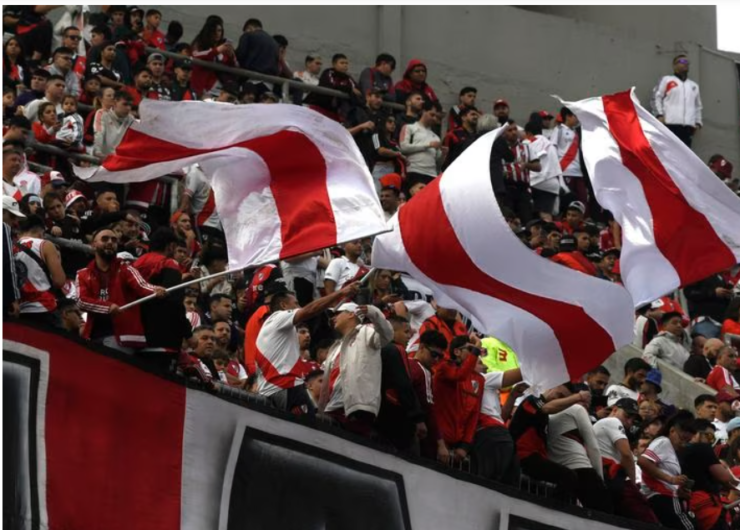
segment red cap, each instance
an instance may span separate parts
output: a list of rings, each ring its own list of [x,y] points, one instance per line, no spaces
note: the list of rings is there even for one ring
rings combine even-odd
[[[732,175],[733,166],[728,160],[721,156],[709,164],[710,169],[715,173],[720,175],[723,179],[730,179]]]
[[[493,106],[494,110],[497,106],[505,106],[509,107],[509,104],[507,100],[503,99],[498,99],[494,102]]]
[[[391,187],[396,189],[400,191],[402,187],[402,178],[399,174],[395,173],[389,173],[380,178],[381,187]]]
[[[544,119],[552,119],[554,116],[549,112],[545,110],[542,110],[538,112],[539,116],[543,118]]]
[[[69,208],[76,200],[80,199],[87,200],[85,196],[81,192],[74,190],[68,193],[65,197],[65,208]]]

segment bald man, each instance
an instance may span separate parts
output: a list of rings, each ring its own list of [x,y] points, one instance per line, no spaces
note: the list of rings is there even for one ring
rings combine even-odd
[[[714,367],[715,362],[718,354],[724,345],[723,341],[713,338],[706,341],[700,354],[692,351],[692,353],[683,366],[684,372],[690,375],[696,379],[705,382]]]

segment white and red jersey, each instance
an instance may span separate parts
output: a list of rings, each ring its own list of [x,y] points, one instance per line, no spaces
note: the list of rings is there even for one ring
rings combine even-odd
[[[194,165],[187,169],[185,180],[185,188],[184,192],[190,197],[191,203],[191,208],[194,215],[193,221],[195,226],[200,227],[205,226],[221,230],[221,223],[216,208],[214,193],[206,177],[198,165]]]
[[[504,171],[504,175],[507,181],[518,182],[529,184],[530,180],[529,170],[525,166],[530,160],[530,155],[529,144],[525,144],[520,141],[515,144],[511,149],[515,156],[515,161],[510,163],[503,163]]]
[[[298,334],[293,321],[296,310],[274,312],[266,320],[258,335],[256,344],[257,348],[256,363],[260,370],[260,375],[258,379],[258,394],[269,397],[283,389],[287,389],[303,384],[303,380],[299,375],[300,355]]]
[[[344,409],[344,399],[340,363],[341,343],[337,341],[331,349],[323,366],[324,372],[329,374],[328,392],[330,397],[325,407],[325,412],[332,412]]]
[[[599,448],[601,454],[602,460],[607,460],[613,463],[619,464],[621,460],[621,455],[616,448],[616,444],[620,439],[628,440],[623,423],[618,418],[612,417],[608,417],[597,421],[593,428]]]
[[[560,161],[560,166],[563,172],[563,177],[583,177],[582,171],[579,158],[580,143],[580,139],[575,130],[570,128],[563,124],[559,124],[555,130],[551,141],[557,149],[558,157]]]
[[[21,272],[23,279],[20,289],[21,293],[20,309],[21,313],[45,313],[55,311],[57,306],[56,297],[51,293],[52,284],[48,275],[37,261],[20,249],[15,254],[15,260],[22,268],[25,273]],[[23,247],[37,256],[40,261],[45,262],[42,252],[43,246],[50,243],[42,239],[34,238],[20,238],[16,244]]]
[[[199,313],[195,311],[186,311],[186,317],[190,323],[193,330],[198,327],[202,325],[201,318]]]
[[[711,387],[719,392],[729,386],[730,387],[736,390],[740,390],[740,385],[728,369],[718,365],[717,364],[712,370],[707,378],[707,385]]]
[[[15,184],[11,184],[3,180],[3,194],[12,197],[17,201],[21,200],[24,194]]]
[[[479,427],[483,428],[495,426],[505,426],[502,416],[500,397],[500,390],[502,386],[504,372],[489,372],[482,375],[485,379],[481,404],[481,413],[479,416]]]
[[[702,103],[698,84],[690,79],[683,80],[674,75],[667,75],[660,80],[653,93],[653,111],[656,116],[663,116],[666,124],[687,126],[694,127],[702,124]]]
[[[20,171],[13,179],[14,185],[18,187],[24,195],[30,194],[41,195],[41,180],[37,174],[25,168]]]
[[[645,451],[643,456],[656,464],[660,470],[670,475],[675,476],[681,475],[681,469],[679,461],[675,451],[670,441],[667,437],[662,436],[653,440]],[[647,498],[651,497],[658,494],[671,497],[675,497],[679,487],[654,478],[647,473],[643,473],[643,492]]]

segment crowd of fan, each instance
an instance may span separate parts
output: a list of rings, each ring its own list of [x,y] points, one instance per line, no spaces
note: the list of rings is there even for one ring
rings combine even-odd
[[[578,502],[584,507],[675,528],[730,528],[722,503],[736,500],[740,465],[740,386],[735,377],[740,326],[739,266],[685,288],[688,312],[672,296],[657,300],[636,312],[635,344],[645,355],[627,362],[621,382],[610,382],[611,373],[600,366],[579,380],[536,394],[527,391],[515,352],[493,337],[481,337],[462,314],[436,305],[429,290],[401,272],[372,268],[371,238],[253,269],[209,278],[228,269],[228,254],[212,191],[198,165],[184,169],[177,187],[160,180],[125,186],[91,185],[74,178],[67,157],[32,146],[47,143],[75,154],[109,155],[137,115],[141,99],[206,100],[226,104],[289,102],[306,105],[344,124],[354,137],[377,186],[381,204],[388,220],[483,133],[505,127],[490,154],[492,188],[513,231],[541,257],[607,281],[620,282],[621,227],[594,199],[580,153],[578,120],[569,110],[532,112],[522,129],[510,118],[508,101],[495,100],[492,114],[478,112],[475,87],[463,87],[442,131],[443,112],[422,61],[411,60],[399,82],[393,83],[396,59],[384,53],[354,81],[346,55],[336,54],[326,70],[319,55],[306,56],[304,71],[293,72],[286,61],[287,38],[267,34],[259,20],[249,19],[236,47],[225,37],[221,18],[211,15],[192,43],[180,42],[183,27],[173,20],[163,34],[160,11],[114,6],[89,16],[89,26],[62,29],[58,48],[46,13],[55,6],[5,6],[3,23],[9,36],[4,44],[3,161],[4,315],[47,326],[138,357],[154,367],[258,395],[278,409],[298,415],[320,415],[348,430],[404,453],[447,463],[466,461],[482,477],[518,487],[522,476],[551,484],[558,499]],[[146,46],[344,92],[347,99],[297,91],[282,95],[282,85],[244,81],[182,59],[170,60]],[[696,411],[679,410],[661,399],[660,359],[717,390],[696,399]],[[730,163],[718,154],[708,161],[716,175],[737,190]],[[681,55],[674,62],[675,75],[685,78],[689,62]],[[124,305],[151,294],[154,299],[124,311]],[[179,209],[167,211],[171,194],[179,194]],[[404,112],[389,112],[387,101],[403,104]],[[192,286],[168,293],[165,289],[193,280]],[[660,103],[670,117],[670,100]]]

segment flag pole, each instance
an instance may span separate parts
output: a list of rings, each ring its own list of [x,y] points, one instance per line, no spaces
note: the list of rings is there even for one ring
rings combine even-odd
[[[264,263],[252,265],[246,267],[228,270],[206,276],[201,278],[197,278],[171,287],[166,289],[167,293],[182,289],[205,281],[250,269],[262,267],[269,264],[277,262],[279,260],[272,260]],[[156,298],[156,294],[151,294],[120,307],[119,311],[124,311],[145,302]],[[375,268],[371,268],[369,272],[359,281],[365,283]],[[380,234],[392,231],[392,229],[382,231],[367,237],[373,237]],[[292,256],[281,259],[290,259],[297,256]],[[345,242],[336,244],[339,246]],[[298,253],[298,256],[303,255]]]

